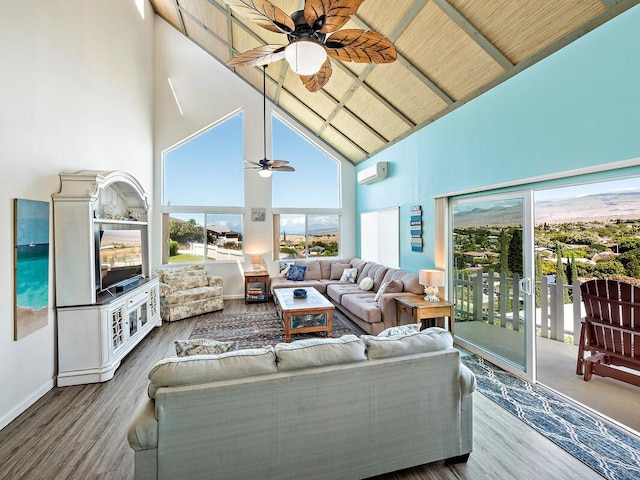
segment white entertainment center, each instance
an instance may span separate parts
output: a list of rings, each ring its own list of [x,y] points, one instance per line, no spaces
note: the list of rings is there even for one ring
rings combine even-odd
[[[149,231],[147,221],[149,210],[148,196],[134,177],[120,171],[83,171],[61,175],[61,193],[53,194],[58,355],[57,386],[64,386],[107,381],[112,378],[122,359],[151,331],[152,327],[161,325],[158,278],[149,275]]]

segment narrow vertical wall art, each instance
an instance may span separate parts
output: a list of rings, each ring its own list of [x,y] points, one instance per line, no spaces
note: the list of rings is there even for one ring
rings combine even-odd
[[[416,205],[411,207],[410,222],[411,244],[411,250],[414,252],[422,252],[423,247],[422,238],[422,211],[420,205]]]
[[[14,314],[14,340],[18,340],[48,325],[49,298],[49,203],[45,202],[20,199],[15,199],[14,204],[14,286],[15,307]]]

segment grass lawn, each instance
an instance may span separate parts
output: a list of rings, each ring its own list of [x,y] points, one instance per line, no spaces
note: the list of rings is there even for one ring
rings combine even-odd
[[[198,262],[202,262],[202,256],[193,255],[189,254],[177,254],[179,255],[171,256],[169,259],[169,263],[183,263]]]

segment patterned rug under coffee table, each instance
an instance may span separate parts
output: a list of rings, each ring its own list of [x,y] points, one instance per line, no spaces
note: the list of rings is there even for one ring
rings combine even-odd
[[[462,356],[463,363],[475,373],[478,387],[478,391],[520,419],[607,479],[614,480],[628,480],[640,478],[640,438],[592,414],[545,388],[525,381],[475,355]]]
[[[206,338],[222,341],[238,340],[240,348],[253,348],[285,342],[283,323],[275,312],[228,314],[222,311],[205,314],[200,316],[191,334],[190,339]],[[333,337],[337,338],[347,334],[361,335],[363,332],[346,319],[338,312],[334,312],[333,323]],[[327,336],[323,333],[293,334],[292,341],[306,338],[323,338]]]

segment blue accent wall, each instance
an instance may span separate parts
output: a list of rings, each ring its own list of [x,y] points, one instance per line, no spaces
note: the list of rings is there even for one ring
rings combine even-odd
[[[359,165],[357,171],[379,161],[389,161],[389,177],[377,183],[357,186],[357,219],[361,212],[396,206],[400,206],[400,268],[414,271],[434,267],[434,196],[511,182],[525,181],[535,177],[633,159],[640,159],[640,16],[640,6],[636,6],[524,71]],[[423,205],[423,253],[410,252],[409,212],[412,205]]]

